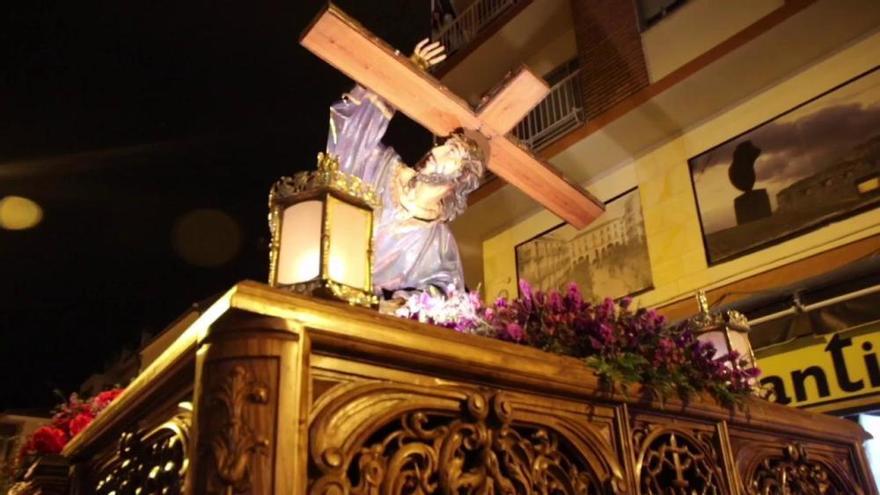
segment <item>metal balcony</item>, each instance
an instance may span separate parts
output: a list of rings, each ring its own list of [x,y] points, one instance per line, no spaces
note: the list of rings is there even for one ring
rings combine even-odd
[[[488,25],[511,7],[523,0],[476,0],[459,14],[453,21],[443,27],[433,36],[433,40],[439,40],[446,48],[447,54],[452,54],[468,44]]]
[[[545,147],[559,137],[583,124],[585,120],[581,86],[579,76],[580,70],[576,70],[562,79],[552,87],[548,96],[531,111],[514,129],[513,134],[536,151]]]

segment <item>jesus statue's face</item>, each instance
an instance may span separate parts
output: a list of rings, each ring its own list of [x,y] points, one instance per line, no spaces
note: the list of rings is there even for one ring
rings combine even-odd
[[[444,198],[452,192],[455,181],[461,173],[464,154],[460,146],[450,143],[433,147],[420,162],[408,181],[405,197],[400,198],[406,208],[412,211],[417,209],[421,212],[419,216],[424,219],[431,219],[438,218],[441,214],[441,204]]]
[[[451,143],[447,143],[432,148],[428,154],[424,166],[419,172],[425,175],[434,176],[442,175],[449,178],[450,181],[455,179],[459,175],[462,165],[463,153],[460,147]]]

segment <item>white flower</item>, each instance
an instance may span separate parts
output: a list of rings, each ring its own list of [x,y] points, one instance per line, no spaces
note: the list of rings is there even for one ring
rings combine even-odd
[[[450,285],[446,296],[440,295],[434,296],[427,292],[420,292],[410,295],[402,306],[395,311],[395,315],[403,318],[416,319],[421,322],[454,327],[461,331],[468,328],[472,328],[480,319],[478,311],[481,306],[479,298],[475,293],[456,292],[454,286]]]

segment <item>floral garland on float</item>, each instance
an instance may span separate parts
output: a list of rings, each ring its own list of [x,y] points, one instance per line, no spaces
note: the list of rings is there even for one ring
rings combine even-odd
[[[554,290],[544,292],[535,290],[524,280],[519,283],[521,297],[512,299],[498,298],[493,304],[485,305],[476,293],[458,293],[451,291],[445,296],[423,292],[410,295],[394,315],[444,327],[463,333],[478,335],[530,346],[546,351],[578,358],[595,371],[602,384],[612,390],[616,384],[625,393],[630,385],[639,384],[661,401],[674,395],[686,400],[695,393],[707,390],[722,403],[730,406],[738,404],[747,396],[758,392],[755,382],[761,371],[752,366],[735,351],[719,357],[714,345],[699,340],[691,322],[670,326],[655,310],[632,307],[632,299],[627,297],[617,301],[607,298],[598,305],[585,301],[577,285],[572,282],[564,293]]]
[[[56,407],[50,423],[39,428],[30,435],[21,450],[21,456],[29,456],[51,454],[60,454],[68,442],[82,431],[123,392],[125,388],[114,388],[100,393],[89,399],[82,399],[76,394],[71,394],[66,402]]]
[[[53,410],[53,415],[49,423],[38,428],[26,438],[20,449],[15,463],[10,467],[13,472],[9,473],[13,479],[19,478],[23,471],[29,467],[40,458],[46,456],[59,455],[67,444],[90,424],[123,392],[125,388],[114,388],[100,393],[88,399],[83,399],[75,393],[70,395],[68,399]],[[32,493],[27,483],[18,483],[10,489],[9,494],[21,494]]]

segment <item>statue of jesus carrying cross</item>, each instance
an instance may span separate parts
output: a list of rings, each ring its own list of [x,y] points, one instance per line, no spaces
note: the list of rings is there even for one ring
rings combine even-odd
[[[604,205],[519,143],[509,132],[550,91],[546,83],[525,67],[513,72],[475,110],[424,70],[444,59],[443,49],[436,43],[421,42],[410,60],[385,44],[331,3],[309,24],[299,43],[356,81],[358,86],[332,107],[327,152],[338,157],[341,170],[376,186],[382,202],[377,221],[373,280],[375,290],[428,289],[432,287],[461,289],[465,288],[457,246],[446,223],[465,209],[467,195],[476,188],[485,167],[575,227],[581,229],[604,211]],[[380,142],[395,109],[399,110],[437,136],[446,136],[442,144],[433,148],[413,169],[403,165],[395,151]]]
[[[376,220],[373,271],[373,281],[376,291],[408,289],[425,290],[430,288],[464,290],[464,281],[458,248],[447,224],[467,207],[467,195],[478,187],[485,165],[486,152],[479,143],[479,137],[461,130],[453,132],[430,150],[412,169],[404,164],[394,149],[380,142],[395,111],[390,104],[373,92],[358,85],[330,108],[330,129],[326,152],[338,158],[341,171],[360,178],[374,187],[381,201]],[[417,65],[426,69],[445,59],[444,48],[438,42],[430,43],[425,39],[416,46],[412,58]]]

